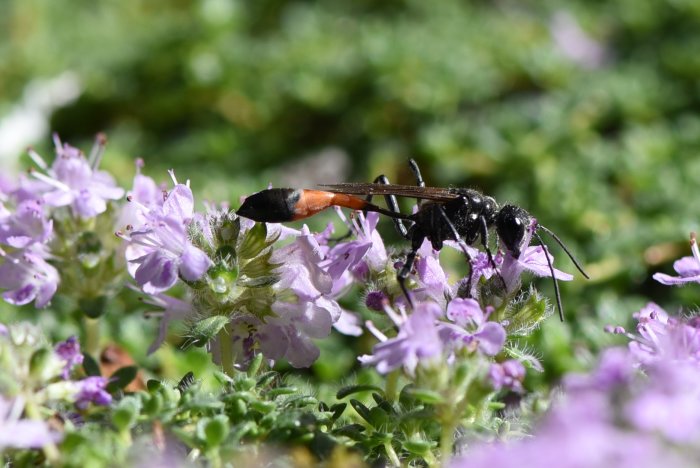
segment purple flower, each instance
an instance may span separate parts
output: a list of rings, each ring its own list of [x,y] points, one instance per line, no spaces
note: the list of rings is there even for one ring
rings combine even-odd
[[[349,336],[358,336],[362,335],[363,331],[358,315],[344,309],[341,309],[341,314],[337,321],[333,324],[333,328],[340,333]]]
[[[348,242],[342,242],[331,248],[327,255],[327,259],[324,266],[334,280],[343,275],[346,271],[350,270],[360,279],[364,279],[368,271],[380,271],[386,267],[388,256],[382,240],[376,228],[379,218],[378,213],[370,212],[366,216],[359,211],[349,224],[351,230],[356,234],[356,239]],[[341,210],[337,210],[341,219],[345,220]]]
[[[188,238],[187,227],[193,216],[193,197],[190,188],[181,184],[176,184],[161,207],[150,210],[147,223],[139,229],[133,231],[129,237],[125,237],[130,243],[126,251],[130,272],[138,283],[146,293],[155,294],[166,291],[176,283],[179,274],[187,281],[197,281],[212,264],[206,253],[194,246]]]
[[[525,376],[525,369],[521,362],[517,360],[512,359],[501,363],[494,363],[490,365],[489,372],[489,379],[495,390],[500,390],[504,388],[517,392],[523,392],[522,382]]]
[[[409,375],[413,375],[418,364],[422,362],[433,360],[441,355],[443,349],[435,320],[443,313],[437,304],[430,302],[425,302],[417,305],[413,313],[399,324],[399,330],[397,336],[389,339],[381,335],[382,342],[374,346],[372,355],[363,355],[358,358],[362,364],[376,366],[377,371],[381,373],[388,373],[400,367],[404,368]]]
[[[42,258],[43,253],[39,245],[35,243],[36,247],[2,256],[3,262],[0,266],[0,289],[6,289],[2,296],[8,302],[15,305],[23,305],[34,301],[37,308],[45,307],[53,296],[58,287],[59,277],[57,270]]]
[[[508,443],[486,444],[474,447],[451,463],[450,467],[491,467],[547,466],[568,467],[618,466],[625,467],[693,466],[682,452],[677,452],[674,447],[663,443],[655,434],[662,433],[674,442],[697,440],[700,418],[700,407],[698,395],[697,369],[693,369],[694,376],[689,379],[684,370],[685,382],[663,377],[653,372],[648,375],[652,385],[635,372],[632,361],[624,349],[607,350],[600,365],[591,376],[567,377],[566,393],[554,405],[532,437]],[[665,393],[655,390],[658,385],[665,387]],[[663,366],[670,371],[675,373],[676,367]],[[682,435],[688,438],[676,440],[673,436]]]
[[[134,176],[132,188],[127,194],[127,203],[123,205],[117,224],[120,228],[127,226],[138,229],[148,222],[148,214],[153,210],[161,210],[165,199],[164,194],[168,192],[162,187],[158,186],[152,178],[151,178],[140,173],[143,166],[143,160],[139,159],[136,162],[136,175]]]
[[[669,362],[682,361],[700,362],[700,330],[688,322],[669,317],[667,313],[654,303],[650,303],[633,316],[638,320],[637,330],[640,336],[634,336],[628,347],[633,355],[641,364],[647,364],[661,360]]]
[[[147,296],[142,300],[147,304],[152,305],[159,308],[160,310],[148,312],[147,317],[161,316],[158,335],[149,347],[147,353],[152,355],[162,344],[166,338],[169,323],[173,320],[182,320],[194,316],[195,310],[191,303],[160,293]]]
[[[91,376],[76,382],[78,389],[78,391],[75,397],[75,405],[80,409],[85,409],[91,403],[104,406],[109,405],[112,401],[111,395],[106,391],[106,387],[110,381],[106,378],[97,376]]]
[[[447,275],[442,268],[439,262],[439,253],[432,248],[432,244],[426,238],[417,253],[418,255],[415,263],[415,267],[417,274],[417,288],[411,291],[412,297],[418,302],[427,300],[431,300],[443,305],[446,303],[446,298],[450,296],[451,292]]]
[[[451,467],[524,466],[550,466],[573,467],[603,466],[642,467],[671,466],[695,466],[697,462],[697,441],[700,436],[700,367],[698,357],[697,319],[686,320],[672,317],[655,304],[651,303],[634,315],[638,322],[639,336],[625,334],[633,341],[628,348],[613,348],[604,352],[597,367],[588,374],[571,374],[565,378],[564,396],[556,402],[532,437],[512,443],[471,446],[469,452],[452,462]],[[491,375],[497,382],[502,376],[501,372]]]
[[[554,265],[554,259],[546,247],[540,246],[529,246],[530,242],[535,229],[537,229],[537,222],[534,218],[527,229],[522,245],[527,246],[522,251],[518,258],[513,257],[509,252],[506,252],[500,272],[505,282],[508,292],[512,292],[519,287],[521,274],[525,271],[529,271],[537,276],[546,277],[552,276],[547,259]],[[554,277],[559,280],[566,281],[571,281],[573,276],[554,268]]]
[[[0,451],[6,448],[17,448],[21,449],[32,448],[40,448],[47,445],[52,444],[61,440],[62,435],[50,429],[49,425],[44,421],[36,420],[20,419],[24,408],[24,401],[19,397],[12,400],[7,400],[0,394]]]
[[[309,367],[317,359],[320,354],[318,347],[312,342],[310,338],[323,338],[329,335],[332,324],[328,315],[323,313],[316,315],[314,311],[306,310],[299,314],[299,310],[284,311],[277,308],[282,318],[276,319],[269,319],[265,322],[253,316],[248,315],[234,318],[228,328],[238,366],[245,368],[256,353],[261,352],[266,358],[272,362],[285,358],[293,367],[300,368]],[[215,358],[215,362],[221,363],[219,339],[218,335],[210,344],[210,350]]]
[[[55,348],[56,354],[66,363],[62,372],[62,378],[67,380],[74,366],[83,363],[83,356],[81,352],[80,345],[75,336],[72,336],[65,341],[57,344]]]
[[[510,468],[533,467],[582,468],[589,467],[652,468],[663,466],[693,466],[689,460],[676,453],[650,435],[630,433],[601,421],[584,421],[577,419],[568,424],[551,417],[534,437],[509,443],[497,443],[476,445],[461,456],[454,459],[447,465],[451,468]],[[562,417],[573,416],[563,412]]]
[[[499,273],[500,267],[502,266],[504,258],[502,253],[499,250],[494,257],[494,262],[497,268],[494,268],[485,252],[478,252],[473,254],[471,262],[471,273],[472,277],[470,293],[471,297],[477,297],[478,288],[481,278],[487,280]],[[461,281],[464,282],[468,282],[468,277]]]
[[[280,276],[279,280],[273,287],[278,299],[270,306],[274,315],[265,319],[265,325],[258,328],[261,348],[264,355],[271,359],[286,358],[293,367],[309,367],[317,358],[320,352],[311,339],[325,338],[330,334],[332,326],[338,321],[343,312],[334,298],[347,286],[348,277],[343,274],[335,278],[324,270],[320,265],[323,261],[322,248],[316,237],[309,232],[308,227],[304,226],[294,242],[274,252],[272,261],[281,265],[277,271]]]
[[[675,277],[662,273],[655,273],[652,278],[665,285],[682,285],[691,282],[700,283],[700,252],[698,247],[695,233],[691,233],[690,241],[692,256],[687,256],[675,261],[673,266],[675,270],[680,276]]]
[[[311,339],[325,338],[330,334],[333,324],[340,317],[340,309],[334,301],[318,299],[314,301],[284,302],[274,302],[271,309],[277,315],[267,319],[264,327],[261,327],[261,334],[260,345],[265,356],[276,360],[282,358],[287,359],[292,366],[298,368],[309,367],[318,357],[320,352]]]
[[[0,203],[0,242],[9,246],[20,249],[25,248],[34,243],[45,243],[51,236],[53,229],[53,222],[45,217],[42,200],[30,199],[19,203],[14,213],[1,209],[2,205]]]
[[[505,343],[507,333],[501,324],[487,320],[488,314],[483,311],[476,300],[472,299],[455,298],[447,305],[446,317],[454,323],[440,322],[439,327],[439,333],[442,340],[446,345],[457,348],[466,347],[472,350],[477,349],[483,353],[490,356],[496,355],[501,349]]]
[[[62,145],[58,137],[54,134],[54,140],[56,151],[56,158],[51,168],[47,170],[47,175],[36,171],[33,175],[50,186],[49,190],[43,194],[43,200],[49,205],[58,207],[63,206],[71,206],[73,213],[83,218],[91,218],[106,211],[106,201],[120,199],[124,194],[124,190],[116,185],[112,176],[106,172],[96,170],[99,163],[99,156],[103,152],[104,142],[98,140],[98,146],[93,151],[90,161],[77,149],[66,144]],[[35,156],[35,159],[43,169],[46,165]]]
[[[274,251],[272,261],[282,266],[279,271],[280,280],[274,287],[279,291],[290,289],[299,297],[309,300],[319,298],[322,294],[326,295],[331,294],[334,289],[334,280],[346,282],[341,275],[334,278],[320,265],[324,260],[323,249],[315,236],[310,233],[308,228],[305,224],[300,233],[292,243]]]
[[[608,57],[608,53],[604,46],[589,36],[580,26],[575,18],[569,12],[558,12],[551,21],[551,34],[556,44],[562,53],[573,62],[585,68],[592,69],[601,67],[606,61]]]
[[[611,348],[603,352],[598,365],[596,369],[588,374],[571,373],[565,377],[565,388],[569,391],[595,390],[604,392],[607,391],[613,391],[631,382],[636,371],[634,367],[634,361],[631,357],[628,351],[622,348]]]
[[[269,262],[270,272],[278,278],[267,290],[250,288],[250,292],[241,294],[249,304],[245,306],[245,312],[234,314],[227,328],[232,341],[237,364],[245,367],[258,351],[271,361],[285,359],[294,367],[308,367],[318,358],[320,351],[312,340],[327,337],[344,312],[334,298],[347,288],[351,280],[347,271],[334,279],[320,266],[324,261],[325,246],[319,243],[319,237],[311,234],[305,225],[296,235],[294,241],[272,252]],[[353,321],[354,317],[348,314],[340,328],[350,333],[362,332]],[[220,360],[220,338],[216,337],[210,344],[210,349],[216,360]],[[238,238],[245,239],[246,231],[251,227],[243,226]],[[289,235],[292,231],[285,233],[278,231],[273,234],[273,241],[280,235]],[[266,256],[265,249],[247,262],[257,262],[257,255]]]
[[[659,362],[646,369],[649,379],[647,384],[640,393],[625,406],[625,413],[628,419],[637,429],[651,433],[661,433],[669,440],[675,443],[686,443],[693,444],[700,436],[700,370],[696,363],[685,361],[676,363]]]
[[[389,300],[388,296],[382,291],[371,291],[367,293],[365,299],[365,303],[366,307],[370,310],[377,311],[382,311]]]

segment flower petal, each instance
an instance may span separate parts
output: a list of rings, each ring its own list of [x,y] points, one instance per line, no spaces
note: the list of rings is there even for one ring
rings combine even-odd
[[[188,243],[185,248],[180,259],[181,263],[179,269],[181,275],[188,281],[195,281],[202,277],[213,263],[206,254],[206,253],[199,249]]]

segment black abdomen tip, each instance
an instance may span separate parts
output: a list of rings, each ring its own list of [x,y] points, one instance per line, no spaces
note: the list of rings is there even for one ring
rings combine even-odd
[[[299,190],[286,188],[272,188],[248,196],[238,210],[237,215],[256,221],[261,222],[277,223],[291,221],[294,216],[294,207],[300,198],[300,194]]]

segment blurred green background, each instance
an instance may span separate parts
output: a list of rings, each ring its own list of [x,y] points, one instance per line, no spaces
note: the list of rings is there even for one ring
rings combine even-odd
[[[190,178],[198,199],[229,200],[235,208],[240,196],[273,185],[313,186],[323,182],[370,181],[381,172],[397,183],[413,183],[405,161],[411,156],[420,163],[429,186],[469,186],[523,207],[560,235],[593,276],[561,285],[568,321],[564,326],[553,317],[533,340],[555,374],[590,360],[589,349],[614,342],[600,330],[605,323],[630,323],[630,314],[651,298],[675,313],[681,304],[694,308],[700,299],[699,287],[668,289],[651,280],[653,271],[671,272],[671,261],[688,253],[688,233],[697,228],[700,213],[695,204],[700,178],[700,6],[699,0],[533,1],[283,1],[175,0],[111,1],[3,0],[0,18],[0,153],[3,165],[10,169],[28,143],[50,156],[50,131],[58,132],[63,140],[87,150],[96,132],[105,131],[110,141],[104,165],[128,185],[133,172],[133,157],[144,157],[147,174],[165,181],[165,169],[174,168],[180,179]],[[559,269],[574,272],[571,262],[553,245]],[[551,284],[543,279],[537,283],[551,298]],[[398,241],[388,222],[382,232]],[[17,166],[29,165],[24,155]]]

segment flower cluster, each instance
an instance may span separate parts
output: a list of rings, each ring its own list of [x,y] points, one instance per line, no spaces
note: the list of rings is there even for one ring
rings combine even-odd
[[[176,319],[188,322],[187,343],[208,347],[217,362],[230,370],[234,364],[245,366],[259,352],[271,360],[285,359],[296,367],[307,367],[316,360],[320,352],[311,339],[327,337],[342,312],[334,298],[339,284],[322,264],[324,258],[318,236],[313,235],[305,228],[299,231],[271,225],[259,224],[238,217],[225,206],[221,208],[209,207],[206,213],[195,213],[192,191],[187,184],[179,184],[171,172],[174,187],[158,196],[153,181],[139,174],[128,198],[132,206],[127,230],[117,233],[127,242],[126,255],[129,271],[146,298],[146,302],[161,309],[151,314],[162,314],[160,334],[149,350],[154,352],[165,339],[169,322]],[[179,281],[189,290],[183,300],[166,294]],[[274,249],[273,244],[282,239],[293,239],[287,245]]]
[[[667,464],[674,466],[692,466],[699,455],[696,444],[700,436],[700,369],[697,358],[700,347],[700,331],[695,320],[672,319],[657,304],[649,304],[636,314],[638,335],[627,334],[631,341],[628,348],[612,348],[604,352],[596,369],[589,374],[574,374],[566,377],[564,395],[545,419],[534,438],[505,444],[487,445],[473,449],[451,463],[453,467],[510,466],[632,466],[649,467]],[[615,333],[626,333],[618,328]]]
[[[0,184],[0,289],[4,289],[3,298],[11,304],[22,305],[32,302],[39,308],[47,306],[59,287],[59,270],[64,274],[64,269],[54,267],[58,263],[65,262],[67,266],[66,276],[70,277],[76,264],[91,269],[99,263],[86,251],[93,250],[96,242],[89,233],[84,232],[94,218],[108,211],[108,202],[122,197],[124,192],[107,172],[98,170],[106,139],[101,135],[88,158],[79,150],[60,141],[58,137],[54,136],[56,156],[52,165],[48,166],[38,154],[30,149],[29,153],[39,169],[30,172],[30,176]],[[96,294],[93,282],[89,282],[90,294]],[[114,277],[113,271],[103,277]],[[82,236],[79,240],[70,236]],[[103,278],[93,274],[88,276]],[[82,284],[78,279],[74,284]]]
[[[0,449],[5,447],[22,448],[36,448],[53,444],[61,439],[63,435],[45,421],[46,416],[57,412],[66,414],[75,408],[84,410],[92,403],[98,405],[109,405],[113,398],[106,390],[108,379],[97,376],[75,379],[71,378],[83,358],[79,344],[74,336],[52,348],[48,346],[42,333],[34,326],[27,323],[19,323],[6,326],[0,324]]]
[[[445,243],[452,247],[466,250],[471,259],[469,276],[450,285],[447,274],[440,265],[438,254],[427,239],[418,250],[414,276],[409,287],[415,307],[411,313],[406,300],[393,281],[398,265],[391,265],[385,252],[380,258],[384,262],[366,262],[367,254],[346,256],[354,258],[355,263],[365,262],[361,270],[369,280],[368,309],[384,311],[398,331],[395,337],[389,338],[371,322],[367,322],[368,328],[380,341],[372,354],[358,358],[364,365],[375,365],[380,372],[386,373],[402,367],[409,375],[413,375],[418,363],[454,363],[457,353],[476,353],[494,363],[488,376],[494,389],[507,388],[520,391],[525,371],[519,361],[493,362],[493,357],[503,352],[509,334],[516,334],[534,327],[550,312],[544,301],[533,293],[529,297],[513,300],[518,292],[522,274],[528,271],[540,276],[551,275],[545,255],[552,257],[542,246],[529,246],[532,236],[537,226],[533,220],[524,239],[521,254],[517,259],[509,253],[498,251],[491,262],[486,254],[472,247],[450,242]],[[364,227],[365,219],[359,215],[361,232],[372,232],[374,224]],[[571,280],[572,276],[555,269],[556,279]],[[349,251],[345,246],[335,246],[338,250]],[[370,213],[366,218],[373,221],[375,215]]]
[[[665,465],[676,466],[694,466],[700,454],[696,446],[700,436],[700,322],[697,317],[684,318],[672,317],[657,304],[649,303],[634,315],[637,333],[629,333],[621,326],[608,326],[605,331],[628,337],[628,348],[610,348],[603,353],[596,369],[588,374],[570,374],[565,380],[563,395],[547,415],[533,438],[507,443],[484,445],[471,449],[452,461],[452,467],[511,466],[624,466],[653,467]],[[657,273],[653,277],[662,284],[675,285],[698,281],[700,262],[695,236],[691,234],[691,249],[694,256],[681,258],[673,265],[680,277]],[[499,379],[508,372],[497,371]]]

